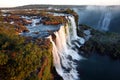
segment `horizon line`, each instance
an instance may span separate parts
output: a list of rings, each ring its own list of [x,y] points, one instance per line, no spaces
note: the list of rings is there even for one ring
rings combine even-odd
[[[79,4],[81,5],[75,4],[25,4],[27,5],[23,5],[13,6],[0,6],[0,8],[12,8],[25,6],[32,5],[30,6],[35,5],[43,5],[48,6],[46,5],[51,6],[55,6],[53,5],[58,6],[64,6],[62,5],[67,6],[120,6],[119,4],[115,5],[117,4],[114,4],[110,5],[112,4],[108,5],[104,5],[98,4],[100,5],[96,4]]]

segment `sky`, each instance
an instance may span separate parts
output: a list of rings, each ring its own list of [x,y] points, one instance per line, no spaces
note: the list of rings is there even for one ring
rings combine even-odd
[[[46,4],[61,5],[120,5],[120,0],[0,0],[0,7],[12,7],[25,5],[34,4]]]

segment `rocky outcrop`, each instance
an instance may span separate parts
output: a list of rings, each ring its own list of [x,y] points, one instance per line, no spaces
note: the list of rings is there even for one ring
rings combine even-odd
[[[11,23],[12,21],[12,24],[16,24],[27,25],[32,23],[32,21],[29,21],[25,19],[20,17],[21,16],[15,15],[11,15],[4,17],[4,21],[7,22]]]
[[[11,24],[15,26],[16,33],[26,32],[30,32],[29,31],[25,26],[26,25],[33,23],[25,19],[21,18],[19,17],[21,16],[15,15],[11,15],[9,16],[4,17],[4,21]]]

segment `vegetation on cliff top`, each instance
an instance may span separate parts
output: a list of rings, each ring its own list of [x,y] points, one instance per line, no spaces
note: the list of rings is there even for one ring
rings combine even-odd
[[[0,23],[0,80],[21,80],[25,79],[29,80],[42,79],[47,80],[53,78],[51,77],[52,59],[52,53],[51,55],[52,50],[52,46],[49,40],[43,40],[37,39],[33,41],[33,39],[29,39],[28,41],[28,38],[22,37],[15,34],[16,31],[15,30],[14,25],[13,25],[6,23],[2,23],[4,22]],[[40,73],[41,73],[41,77],[37,74]],[[43,65],[46,63],[46,64],[44,67]]]
[[[85,44],[79,49],[85,51],[87,53],[96,52],[101,54],[102,55],[107,55],[113,58],[114,59],[120,59],[120,34],[116,33],[108,32],[103,32],[93,29],[92,28],[87,26],[88,25],[80,25],[79,33],[78,31],[79,36],[84,36],[84,35],[83,31],[86,30],[90,30],[91,32],[92,37],[87,41],[86,40]],[[81,34],[83,35],[80,35]]]
[[[77,13],[73,10],[68,8],[68,9],[65,10],[64,13],[70,14],[74,16],[75,18],[76,26],[78,26],[78,19],[79,17]]]
[[[67,22],[66,18],[63,16],[48,16],[46,17],[42,17],[42,18],[41,22],[46,25],[55,25],[62,24],[66,24]]]

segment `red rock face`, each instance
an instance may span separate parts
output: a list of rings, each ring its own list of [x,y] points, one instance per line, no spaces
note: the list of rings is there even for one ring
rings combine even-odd
[[[30,20],[22,19],[22,21],[23,25],[27,25],[32,23],[32,20]]]

